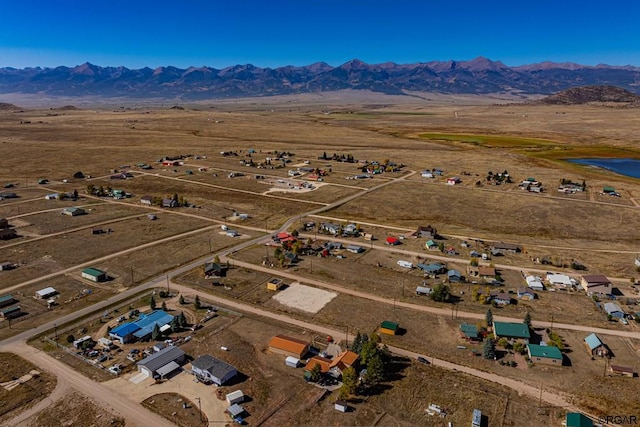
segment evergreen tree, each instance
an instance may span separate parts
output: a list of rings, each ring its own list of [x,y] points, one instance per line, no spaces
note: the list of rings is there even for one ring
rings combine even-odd
[[[317,382],[320,380],[321,376],[321,367],[319,363],[316,363],[310,372],[310,380],[313,382]]]
[[[493,339],[492,338],[488,338],[485,342],[483,348],[483,357],[490,360],[495,358],[496,357],[495,352],[495,343]]]
[[[198,295],[196,295],[194,303],[194,308],[197,310],[201,309],[201,303]]]
[[[523,323],[527,325],[527,327],[531,328],[531,317],[529,312],[527,311],[524,318]]]
[[[342,376],[342,386],[340,392],[341,398],[345,399],[351,396],[356,394],[357,390],[358,380],[358,376],[356,371],[352,366],[343,371]]]
[[[73,343],[75,340],[75,339],[74,335],[70,335],[72,334],[68,335],[66,339],[69,344]]]
[[[186,318],[183,312],[180,312],[178,316],[178,324],[180,328],[183,328],[186,324]]]
[[[179,300],[179,304],[183,305],[185,304],[185,300],[183,296],[181,295],[180,294]]]
[[[157,341],[161,338],[161,333],[160,328],[157,323],[154,326],[151,336],[151,338],[152,340]]]
[[[154,297],[152,296],[151,295],[150,304],[150,308],[151,310],[155,310],[156,308],[156,302]]]
[[[167,311],[167,306],[165,301],[162,301],[162,303],[161,307],[163,311]]]
[[[352,351],[359,354],[362,349],[363,342],[362,337],[362,336],[359,331],[358,331],[352,343],[351,348]]]
[[[180,329],[180,326],[178,320],[178,316],[174,316],[171,322],[170,323],[171,331],[175,333],[176,332]]]
[[[493,325],[493,315],[491,309],[488,309],[485,316],[486,323],[488,327]]]
[[[383,361],[382,355],[376,352],[368,361],[366,365],[367,372],[365,378],[365,382],[370,385],[375,385],[385,380],[385,367]]]

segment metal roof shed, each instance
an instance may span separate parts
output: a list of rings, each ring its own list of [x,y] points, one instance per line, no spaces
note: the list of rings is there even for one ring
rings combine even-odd
[[[157,368],[156,374],[163,378],[167,375],[179,369],[180,369],[180,365],[178,364],[174,361],[172,361],[158,369]]]
[[[53,287],[48,287],[43,289],[36,291],[35,296],[39,299],[45,299],[58,293]]]
[[[144,372],[151,376],[155,374],[158,370],[172,362],[180,363],[185,359],[185,354],[183,350],[175,346],[170,346],[140,361],[137,365],[140,372]]]

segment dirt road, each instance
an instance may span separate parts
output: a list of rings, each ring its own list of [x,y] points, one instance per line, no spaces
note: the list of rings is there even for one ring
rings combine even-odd
[[[57,387],[58,393],[72,388],[94,399],[109,411],[125,418],[127,425],[145,427],[149,426],[162,427],[170,427],[174,425],[169,421],[149,411],[137,403],[124,397],[116,391],[110,389],[97,382],[91,380],[46,353],[29,346],[25,343],[12,344],[10,347],[0,346],[0,351],[10,351],[30,361],[37,366],[55,375],[61,385]],[[44,401],[51,403],[60,396],[56,395]],[[43,403],[44,407],[48,406]]]

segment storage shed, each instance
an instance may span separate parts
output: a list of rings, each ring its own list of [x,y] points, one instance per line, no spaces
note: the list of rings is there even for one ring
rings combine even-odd
[[[36,291],[35,296],[38,299],[46,299],[53,296],[57,295],[59,293],[52,287],[48,287],[43,289]]]
[[[102,282],[107,280],[107,273],[101,270],[94,268],[87,268],[83,270],[82,271],[81,276],[86,279],[95,282]]]
[[[399,324],[395,322],[389,321],[383,321],[381,324],[380,328],[380,332],[385,334],[392,335],[396,335],[398,331],[399,328]]]
[[[241,403],[244,401],[244,394],[241,390],[237,390],[235,391],[227,394],[226,396],[226,400],[229,405],[231,405]]]

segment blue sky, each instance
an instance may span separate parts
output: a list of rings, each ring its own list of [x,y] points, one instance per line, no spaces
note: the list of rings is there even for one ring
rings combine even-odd
[[[519,65],[544,61],[640,66],[640,2],[611,0],[605,2],[565,0],[523,2],[448,0],[384,1],[316,0],[226,0],[151,1],[143,0],[72,0],[34,0],[30,1],[0,0],[0,67],[56,66],[61,65],[72,66],[87,62],[104,66],[151,67],[170,65],[181,67],[205,65],[220,68],[231,65],[250,63],[259,66],[307,65],[321,60],[335,66],[354,58],[370,63],[386,62],[409,63],[437,60],[469,60],[479,56],[502,61],[508,65]]]

